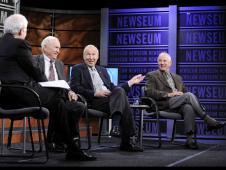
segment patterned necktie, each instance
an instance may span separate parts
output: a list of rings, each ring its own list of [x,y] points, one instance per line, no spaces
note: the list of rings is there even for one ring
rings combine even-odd
[[[105,90],[108,88],[105,87],[103,82],[100,76],[95,68],[91,68],[91,75],[94,88],[95,92],[98,90]]]
[[[55,79],[55,75],[53,67],[53,64],[54,60],[50,60],[49,74],[48,80],[50,81],[54,81]]]
[[[173,91],[176,91],[175,84],[173,79],[170,73],[169,72],[165,72],[165,74],[164,74],[169,85]]]

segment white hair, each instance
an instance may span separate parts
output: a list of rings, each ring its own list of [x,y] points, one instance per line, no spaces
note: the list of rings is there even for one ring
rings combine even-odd
[[[20,32],[21,29],[23,28],[27,28],[28,24],[28,21],[24,15],[20,14],[13,14],[11,15],[5,19],[4,24],[4,33],[10,33],[14,35],[15,35]]]
[[[164,56],[168,56],[166,57],[170,60],[168,61],[172,61],[171,56],[166,52],[161,52],[158,56],[157,61],[158,61],[160,57]]]
[[[52,36],[48,36],[44,38],[41,43],[41,48],[43,49],[45,45],[50,43],[54,40],[58,41],[59,43],[59,39],[56,37]]]
[[[85,47],[83,51],[83,55],[84,57],[88,49],[93,48],[96,50],[97,54],[98,55],[99,55],[99,51],[96,46],[95,46],[91,44],[90,44],[86,46]]]

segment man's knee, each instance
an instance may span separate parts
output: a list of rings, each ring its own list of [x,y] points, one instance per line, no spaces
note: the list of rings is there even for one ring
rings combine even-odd
[[[85,105],[81,102],[68,102],[70,101],[66,102],[65,106],[67,110],[69,113],[70,114],[77,115],[81,115],[79,116],[83,115],[83,114],[85,110]]]
[[[121,87],[115,87],[112,91],[112,93],[116,95],[121,96],[125,95],[125,90]]]

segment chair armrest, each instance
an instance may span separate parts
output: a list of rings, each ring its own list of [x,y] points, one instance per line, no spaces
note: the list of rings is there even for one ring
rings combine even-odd
[[[149,97],[141,97],[141,100],[142,104],[146,104],[146,105],[150,106],[150,109],[147,109],[148,112],[153,111],[158,112],[158,107],[156,102],[153,98]]]

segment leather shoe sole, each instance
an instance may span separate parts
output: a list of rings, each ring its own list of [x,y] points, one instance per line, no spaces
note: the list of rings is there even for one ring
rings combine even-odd
[[[198,145],[196,143],[192,142],[193,143],[186,143],[185,146],[187,149],[198,149]]]
[[[207,131],[210,131],[215,129],[219,129],[225,126],[226,124],[226,122],[222,122],[221,121],[217,122],[218,123],[214,126],[207,126]]]
[[[77,151],[76,153],[76,151],[72,152],[68,152],[66,155],[66,160],[69,161],[92,161],[96,160],[96,157],[93,156],[81,150]]]
[[[143,152],[143,149],[137,146],[130,144],[126,144],[128,145],[122,144],[124,145],[120,145],[120,150],[122,151],[135,152]]]

